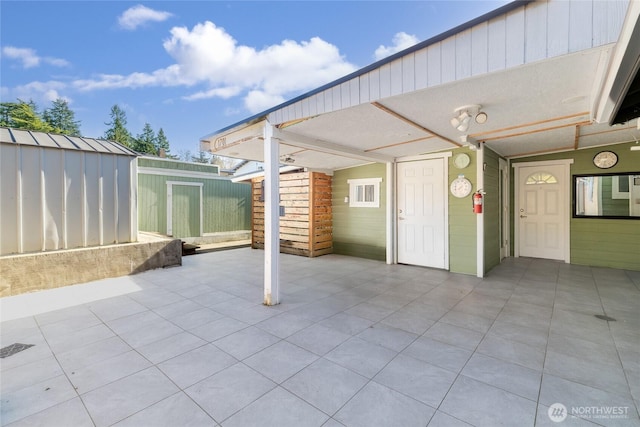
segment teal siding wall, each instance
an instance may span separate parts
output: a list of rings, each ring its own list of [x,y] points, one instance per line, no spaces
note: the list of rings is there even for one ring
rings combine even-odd
[[[640,220],[615,220],[592,218],[570,218],[570,260],[572,264],[576,264],[634,270],[640,270]],[[618,153],[619,161],[615,166],[606,170],[599,169],[593,165],[592,158],[604,148],[599,147],[568,152],[550,154],[512,160],[512,163],[531,161],[538,161],[562,159],[573,159],[575,163],[571,164],[571,175],[578,174],[618,173],[629,172],[640,172],[640,151],[630,151],[630,147],[636,143],[627,143],[607,146],[607,149]],[[569,212],[572,212],[572,196],[568,195]],[[513,213],[513,184],[512,186],[512,215]],[[510,234],[513,242],[513,226]],[[574,185],[571,181],[570,187]]]
[[[364,166],[335,171],[332,182],[333,234],[333,253],[348,255],[385,261],[386,257],[386,164],[371,164]],[[344,202],[345,197],[349,197],[349,187],[347,179],[381,178],[384,180],[380,184],[380,208],[349,207],[349,204]]]
[[[448,185],[447,190],[449,206],[449,259],[451,272],[476,275],[477,270],[477,249],[476,242],[477,234],[476,215],[472,210],[472,195],[462,198],[456,198],[450,193]],[[477,181],[476,166],[477,153],[466,148],[453,149],[453,156],[449,158],[449,184],[462,173],[473,185],[473,191],[477,190]],[[463,169],[457,169],[453,164],[453,160],[456,154],[465,152],[471,157],[470,165]]]
[[[500,263],[500,231],[501,227],[500,220],[500,179],[499,158],[498,154],[485,147],[484,150],[484,162],[486,166],[484,172],[484,199],[483,214],[484,222],[484,271],[485,273]]]
[[[139,230],[144,231],[157,232],[163,234],[167,234],[167,204],[167,181],[196,182],[203,183],[203,233],[210,233],[251,229],[251,188],[249,184],[235,183],[225,179],[186,178],[167,175],[150,175],[139,173],[138,178],[138,212]]]

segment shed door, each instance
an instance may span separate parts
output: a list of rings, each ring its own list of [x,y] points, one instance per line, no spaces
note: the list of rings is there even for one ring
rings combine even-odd
[[[167,220],[167,234],[176,238],[193,237],[198,237],[202,235],[202,184],[198,183],[177,183],[168,183],[167,194],[168,217]]]
[[[447,268],[445,255],[446,245],[445,190],[444,159],[431,159],[418,161],[398,163],[398,262],[408,264],[439,268]]]

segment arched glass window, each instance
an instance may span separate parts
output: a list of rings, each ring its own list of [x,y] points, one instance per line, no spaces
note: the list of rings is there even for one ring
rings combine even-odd
[[[541,172],[536,172],[528,176],[525,183],[526,185],[549,184],[554,184],[558,182],[557,178],[553,175],[547,172]]]

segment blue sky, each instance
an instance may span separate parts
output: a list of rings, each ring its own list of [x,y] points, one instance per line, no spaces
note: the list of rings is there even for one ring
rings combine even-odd
[[[134,2],[122,1],[4,1],[0,2],[0,98],[2,102],[33,99],[42,110],[57,98],[66,99],[80,121],[82,135],[100,138],[105,132],[111,106],[118,104],[127,113],[128,127],[135,137],[147,122],[156,130],[163,128],[170,142],[172,153],[197,152],[199,138],[343,76],[420,41],[427,39],[503,5],[506,1],[179,1]]]

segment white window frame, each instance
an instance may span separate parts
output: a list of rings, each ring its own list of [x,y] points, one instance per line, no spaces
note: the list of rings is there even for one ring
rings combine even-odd
[[[365,178],[363,179],[353,179],[347,180],[349,187],[349,207],[355,207],[378,208],[380,207],[380,183],[382,182],[382,178]],[[374,185],[374,201],[357,201],[357,188],[365,185]]]

